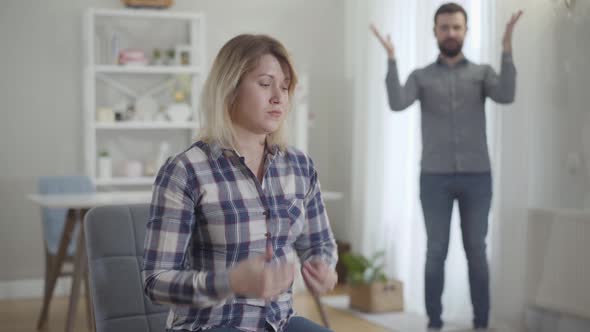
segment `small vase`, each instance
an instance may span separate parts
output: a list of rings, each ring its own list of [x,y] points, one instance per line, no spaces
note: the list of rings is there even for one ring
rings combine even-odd
[[[185,103],[173,103],[168,106],[166,113],[170,121],[178,123],[187,122],[191,119],[191,109],[189,105]]]
[[[104,157],[99,157],[98,164],[98,170],[99,178],[104,179],[110,179],[112,176],[112,161],[111,157],[106,157],[102,156]]]

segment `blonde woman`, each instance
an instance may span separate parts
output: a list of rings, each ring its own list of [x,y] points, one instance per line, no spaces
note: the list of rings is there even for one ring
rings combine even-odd
[[[295,316],[292,307],[292,285],[295,265],[288,258],[297,255],[302,263],[301,271],[306,284],[312,293],[321,294],[333,288],[338,280],[334,269],[337,259],[336,246],[322,199],[317,173],[310,158],[286,144],[284,128],[290,101],[297,83],[297,77],[288,54],[280,42],[265,35],[239,35],[227,42],[218,53],[203,89],[201,110],[206,117],[200,140],[181,153],[169,159],[160,170],[155,183],[145,242],[143,274],[146,294],[153,302],[172,304],[166,327],[172,331],[328,331],[322,327],[304,318]]]

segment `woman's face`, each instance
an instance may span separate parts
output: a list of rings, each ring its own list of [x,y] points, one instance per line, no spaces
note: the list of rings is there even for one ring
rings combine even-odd
[[[289,102],[289,96],[288,91],[290,80],[288,72],[274,56],[267,54],[260,58],[259,62],[256,68],[243,76],[241,81],[237,89],[237,94],[231,112],[231,118],[234,125],[254,134],[267,135],[277,130],[287,114]]]

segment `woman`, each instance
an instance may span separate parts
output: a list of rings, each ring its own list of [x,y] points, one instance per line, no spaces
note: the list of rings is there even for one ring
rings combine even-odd
[[[146,294],[154,302],[172,304],[167,323],[168,330],[200,331],[327,331],[303,317],[294,317],[292,306],[293,257],[297,254],[302,264],[301,271],[306,284],[312,293],[321,294],[333,288],[337,280],[334,268],[337,260],[336,245],[323,204],[318,177],[311,159],[299,151],[285,146],[284,123],[297,80],[289,55],[281,43],[270,37],[262,35],[239,35],[226,43],[218,53],[203,89],[201,110],[206,117],[200,140],[183,152],[169,159],[160,170],[156,180],[146,235],[143,273]]]

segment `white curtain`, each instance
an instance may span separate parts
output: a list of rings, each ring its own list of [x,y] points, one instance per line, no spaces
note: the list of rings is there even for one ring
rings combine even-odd
[[[421,149],[420,122],[420,111],[418,102],[403,112],[393,113],[388,106],[384,80],[387,69],[386,52],[368,30],[368,24],[373,21],[384,34],[391,34],[395,48],[401,82],[405,82],[411,71],[435,61],[439,51],[433,33],[433,17],[437,8],[446,1],[436,0],[407,1],[401,0],[382,0],[360,1],[348,0],[347,34],[350,38],[347,53],[351,79],[355,81],[354,129],[352,198],[351,215],[353,220],[352,233],[358,235],[353,241],[353,250],[369,255],[379,250],[385,250],[388,275],[403,280],[405,289],[406,311],[424,313],[423,290],[423,277],[426,240],[418,186]],[[455,207],[452,222],[451,240],[446,266],[446,278],[443,302],[445,320],[457,322],[471,322],[471,312],[466,261],[461,240],[457,207]],[[463,0],[458,2],[464,6],[469,16],[469,30],[463,52],[472,61],[498,64],[500,56],[498,41],[495,35],[493,1]],[[488,104],[488,138],[493,161],[495,155],[493,111]]]

